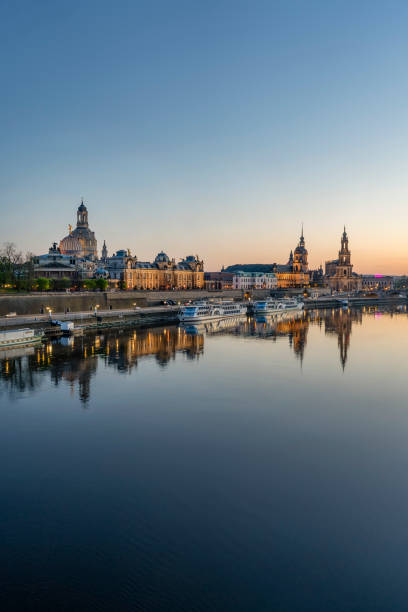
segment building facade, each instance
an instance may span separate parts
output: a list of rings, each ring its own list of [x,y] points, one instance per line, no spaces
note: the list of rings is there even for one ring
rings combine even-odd
[[[211,291],[224,290],[228,290],[233,289],[233,273],[221,271],[222,272],[204,272],[204,277],[205,289]]]
[[[341,237],[341,247],[339,253],[338,259],[329,261],[326,262],[325,270],[327,283],[332,290],[339,291],[356,291],[361,289],[362,285],[360,277],[352,271],[353,267],[351,263],[351,253],[348,244],[348,237],[345,228]]]
[[[254,272],[238,271],[234,273],[232,284],[234,289],[246,291],[253,289],[276,289],[278,285],[278,281],[275,273]]]
[[[96,262],[83,258],[79,258],[73,255],[67,255],[62,253],[57,243],[53,243],[47,254],[41,255],[34,259],[34,272],[37,277],[47,278],[56,280],[66,278],[73,281],[94,277],[96,269]]]
[[[183,289],[204,289],[204,263],[196,256],[188,256],[177,264],[174,258],[170,259],[164,252],[160,252],[153,262],[143,262],[138,260],[136,256],[132,256],[129,250],[120,250],[113,256],[106,259],[105,267],[109,273],[110,278],[124,283],[125,288],[129,290],[160,290]]]
[[[394,276],[372,275],[361,275],[361,279],[362,289],[368,291],[374,291],[378,290],[387,291],[395,289]]]

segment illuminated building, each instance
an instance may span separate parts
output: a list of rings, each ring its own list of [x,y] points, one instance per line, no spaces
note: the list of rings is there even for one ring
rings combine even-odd
[[[82,200],[77,212],[77,227],[72,231],[69,225],[69,234],[61,240],[59,248],[62,254],[65,255],[74,256],[78,258],[84,258],[93,260],[97,260],[97,241],[94,232],[89,229],[88,218],[88,211]]]
[[[394,289],[394,279],[392,276],[374,275],[361,275],[362,289],[367,291],[384,290],[386,291]]]
[[[284,265],[274,264],[274,271],[277,277],[278,288],[303,287],[309,285],[310,280],[310,276],[308,268],[308,252],[305,246],[305,241],[303,233],[303,225],[299,242],[294,252],[290,252],[288,263]]]
[[[344,226],[344,230],[341,239],[341,247],[338,259],[326,262],[325,270],[327,283],[332,290],[339,291],[355,291],[361,289],[361,278],[352,271],[353,266],[351,263],[351,253],[348,246],[348,237]]]
[[[304,287],[309,285],[310,281],[310,275],[308,267],[308,252],[305,246],[305,241],[303,233],[303,225],[301,235],[297,246],[294,251],[290,253],[288,262],[282,265],[274,263],[272,264],[238,264],[227,267],[224,271],[235,274],[238,272],[273,273],[276,277],[277,281],[277,288],[281,288]]]
[[[124,282],[126,289],[133,290],[200,289],[204,288],[204,263],[196,256],[189,256],[177,263],[174,258],[170,259],[165,252],[160,252],[153,262],[143,262],[138,260],[136,256],[132,256],[129,250],[119,250],[113,257],[107,258],[105,266],[109,273],[111,279]]]

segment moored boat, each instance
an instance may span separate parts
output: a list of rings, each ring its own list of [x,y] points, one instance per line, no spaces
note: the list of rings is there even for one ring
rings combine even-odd
[[[0,349],[12,347],[23,346],[28,346],[42,342],[43,336],[42,332],[37,334],[33,329],[25,328],[22,329],[18,329],[6,330],[0,331]]]
[[[267,299],[254,302],[253,307],[255,314],[261,314],[281,313],[293,311],[299,311],[303,310],[304,304],[296,299],[288,298],[280,299],[267,298]]]
[[[180,310],[178,317],[181,322],[196,322],[222,319],[246,315],[247,311],[247,306],[245,303],[229,301],[217,302],[206,302],[202,301],[194,304],[187,305]]]

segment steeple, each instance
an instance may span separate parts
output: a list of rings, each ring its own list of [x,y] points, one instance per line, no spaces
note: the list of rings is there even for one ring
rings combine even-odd
[[[105,262],[108,256],[108,252],[105,240],[104,241],[102,249],[102,260]]]
[[[302,221],[301,232],[300,240],[299,242],[299,246],[303,247],[305,246],[304,233],[303,223]]]
[[[347,235],[345,226],[344,225],[344,230],[341,239],[341,253],[348,253],[348,237]]]

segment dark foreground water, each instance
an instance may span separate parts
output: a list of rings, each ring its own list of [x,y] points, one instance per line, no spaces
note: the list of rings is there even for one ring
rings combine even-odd
[[[20,350],[0,355],[0,609],[32,611],[231,611],[235,612],[340,611],[406,611],[408,607],[408,315],[403,310],[392,313],[351,311],[313,312],[297,320],[238,323],[211,333],[173,328],[101,333],[42,348]]]

